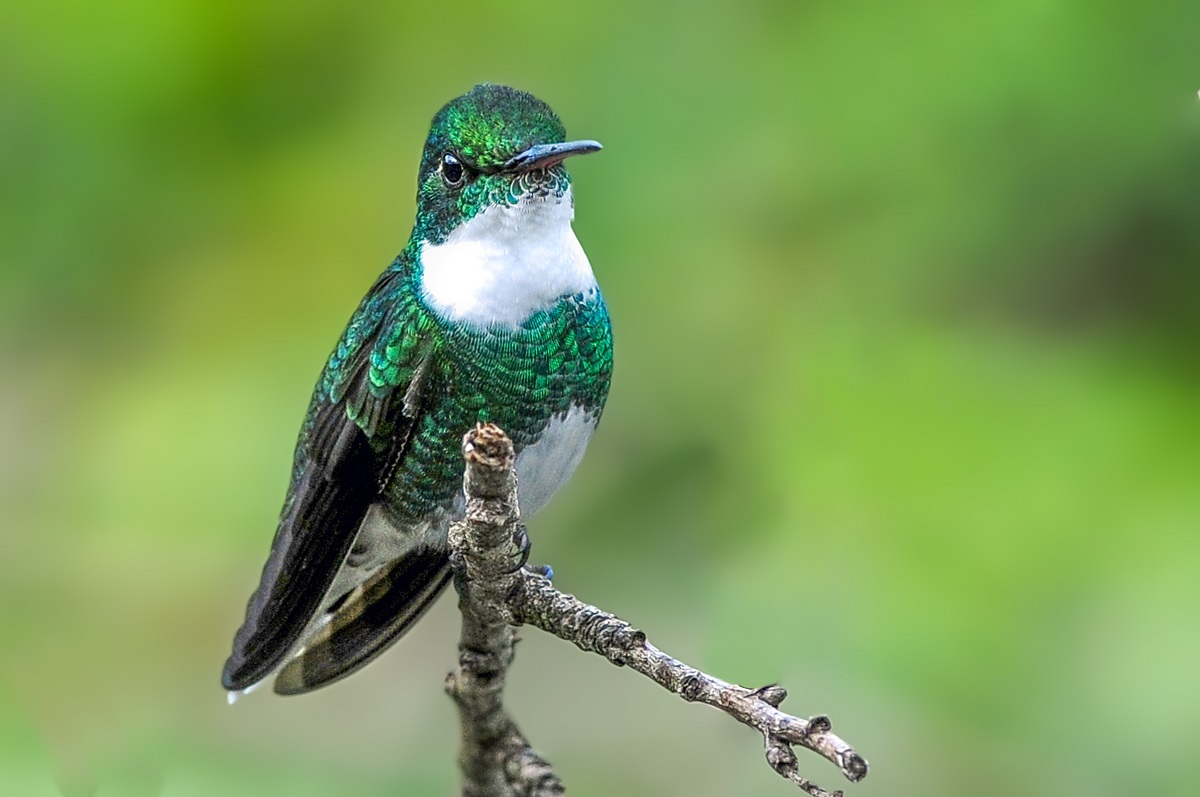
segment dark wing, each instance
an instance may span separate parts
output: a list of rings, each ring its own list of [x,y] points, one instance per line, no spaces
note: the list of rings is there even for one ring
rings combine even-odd
[[[330,359],[318,385],[297,447],[291,486],[258,588],[251,596],[243,624],[235,636],[232,653],[224,667],[221,681],[227,690],[242,690],[265,678],[283,662],[318,609],[348,551],[362,521],[398,458],[402,456],[420,409],[420,381],[428,369],[422,365],[430,350],[412,333],[407,304],[398,292],[403,276],[395,269],[385,272],[364,299]]]

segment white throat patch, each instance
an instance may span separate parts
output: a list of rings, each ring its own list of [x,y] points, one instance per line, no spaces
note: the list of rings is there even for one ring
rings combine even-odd
[[[423,300],[446,320],[467,322],[480,327],[498,326],[517,327],[535,311],[549,307],[560,295],[592,291],[597,285],[588,260],[570,225],[574,214],[570,188],[562,198],[530,198],[512,206],[490,206],[454,231],[443,244],[422,243],[421,251]]]

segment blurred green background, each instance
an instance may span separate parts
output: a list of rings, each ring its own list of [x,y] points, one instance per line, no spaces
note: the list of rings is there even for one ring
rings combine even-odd
[[[228,708],[217,675],[269,544],[310,386],[352,308],[409,235],[419,149],[439,105],[481,80],[514,84],[550,102],[574,136],[601,139],[606,152],[574,163],[578,232],[604,288],[616,330],[616,373],[606,417],[573,483],[532,525],[535,560],[554,563],[560,587],[632,619],[660,646],[731,681],[786,684],[794,713],[824,712],[873,765],[865,783],[847,786],[825,761],[802,755],[806,774],[849,795],[1195,794],[1200,736],[1200,146],[1200,4],[846,2],[462,3],[416,8],[367,3],[81,2],[6,3],[0,13],[0,787],[2,795],[447,795],[455,792],[456,723],[440,684],[455,660],[456,610],[448,599],[399,646],[355,678],[302,699],[261,694]],[[577,795],[780,795],[797,793],[767,769],[755,734],[535,631],[525,631],[509,696],[514,714]]]

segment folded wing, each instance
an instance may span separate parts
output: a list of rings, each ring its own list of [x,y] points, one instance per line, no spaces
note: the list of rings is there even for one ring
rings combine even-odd
[[[329,361],[317,387],[297,447],[291,486],[258,588],[253,593],[222,674],[224,688],[234,691],[248,688],[277,670],[290,654],[321,605],[354,540],[356,532],[406,448],[412,430],[421,413],[423,376],[427,373],[428,348],[412,330],[411,305],[397,299],[401,273],[391,269],[378,280],[360,306]]]

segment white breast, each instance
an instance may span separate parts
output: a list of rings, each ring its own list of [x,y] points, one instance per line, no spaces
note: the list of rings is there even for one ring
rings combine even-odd
[[[573,204],[569,188],[563,197],[528,198],[513,206],[490,206],[457,229],[442,244],[423,243],[421,251],[423,297],[427,304],[447,320],[466,322],[485,328],[491,326],[517,327],[533,313],[547,307],[564,294],[592,291],[596,284],[590,264],[571,227]]]
[[[573,405],[566,414],[552,418],[537,442],[523,449],[516,459],[515,468],[517,474],[519,503],[522,516],[528,518],[542,508],[559,488],[567,482],[582,458],[591,435],[599,419],[594,413]]]

